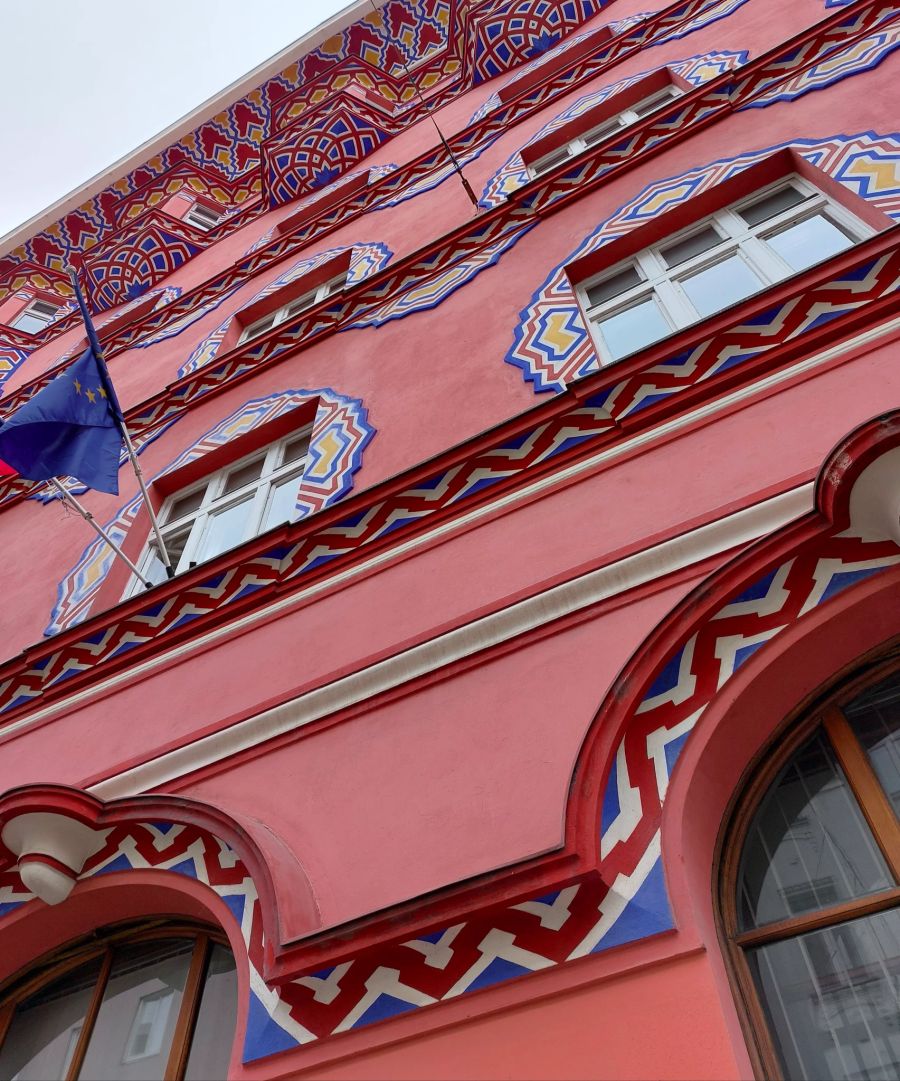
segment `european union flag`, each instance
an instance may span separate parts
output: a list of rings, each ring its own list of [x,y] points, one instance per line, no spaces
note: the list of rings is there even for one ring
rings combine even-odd
[[[0,424],[0,458],[16,469],[21,476],[34,481],[71,476],[94,489],[118,495],[118,472],[123,443],[120,410],[103,361],[90,345],[83,355]]]

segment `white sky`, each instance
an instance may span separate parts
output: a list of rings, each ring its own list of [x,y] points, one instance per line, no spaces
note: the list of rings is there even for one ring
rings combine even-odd
[[[347,5],[348,0],[230,0],[158,0],[154,3],[116,0],[37,0],[21,3],[3,3],[0,74],[0,238],[184,116]]]

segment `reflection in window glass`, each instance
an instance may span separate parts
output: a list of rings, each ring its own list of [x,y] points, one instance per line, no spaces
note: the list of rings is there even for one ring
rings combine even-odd
[[[198,548],[196,560],[200,562],[207,560],[239,544],[243,538],[246,525],[254,499],[253,494],[210,516],[205,534]]]
[[[873,893],[893,884],[883,857],[871,837],[860,810],[824,736],[820,732],[793,759],[762,803],[746,839],[739,879],[740,924],[744,930]]]
[[[851,241],[847,235],[823,215],[818,214],[790,226],[767,238],[767,243],[796,271],[802,270],[826,259],[851,246]]]
[[[192,940],[169,940],[134,945],[117,951],[80,1076],[96,1081],[160,1081],[164,1078],[172,1038],[193,949]]]
[[[890,680],[880,684],[864,695],[845,710],[848,721],[861,743],[881,785],[892,804],[896,813],[900,816],[900,679],[893,675]]]
[[[762,288],[763,283],[740,256],[732,255],[697,273],[685,278],[681,282],[682,287],[699,314],[705,317],[721,310],[751,295]]]
[[[185,1074],[186,1081],[207,1081],[212,1078],[226,1078],[236,1020],[237,1004],[237,983],[235,962],[232,953],[223,947],[216,945],[212,950],[207,970],[206,982],[198,1013],[194,1036]]]
[[[651,297],[602,320],[598,324],[608,349],[613,359],[619,359],[670,334],[672,330],[664,317],[655,299]]]
[[[863,1078],[869,1081],[894,1081],[900,1074],[900,999],[897,981],[900,970],[900,910],[895,909],[756,948],[747,957],[758,986],[787,1077],[813,1080]]]
[[[64,1078],[70,1064],[101,967],[101,959],[96,960],[47,986],[17,1007],[0,1053],[0,1077],[26,1081],[45,1081]]]

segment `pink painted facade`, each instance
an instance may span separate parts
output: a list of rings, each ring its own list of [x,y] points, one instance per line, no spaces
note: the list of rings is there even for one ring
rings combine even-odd
[[[0,823],[36,813],[79,822],[98,838],[66,900],[51,906],[31,894],[18,873],[30,853],[0,846],[0,981],[74,938],[116,921],[160,914],[202,920],[224,930],[238,963],[238,1009],[229,1078],[751,1078],[759,1069],[730,980],[715,907],[722,832],[749,767],[803,702],[898,634],[899,569],[897,460],[900,147],[895,106],[900,10],[882,1],[658,0],[389,0],[378,19],[361,3],[299,50],[283,73],[249,78],[237,99],[46,222],[0,255],[0,377],[8,410],[83,348],[63,269],[79,267],[156,503],[307,425],[313,426],[292,518],[146,591],[129,592],[129,575],[43,485],[1,476]],[[579,283],[787,176],[800,176],[861,225],[845,249],[609,363],[591,336]],[[550,151],[635,102],[621,96],[650,77],[681,92],[659,110],[533,177],[528,144]],[[137,562],[146,553],[150,523],[130,469],[122,466],[119,496],[79,496]],[[249,340],[241,331],[338,273],[346,286]],[[16,316],[37,296],[61,306],[55,321],[35,336],[15,328]],[[421,102],[432,111],[480,204],[473,207]],[[206,233],[182,217],[196,199],[224,216]]]

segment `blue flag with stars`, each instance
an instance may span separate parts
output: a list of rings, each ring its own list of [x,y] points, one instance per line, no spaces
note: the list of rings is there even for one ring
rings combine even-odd
[[[93,489],[118,495],[118,472],[123,443],[120,421],[121,415],[103,362],[90,345],[80,358],[68,367],[0,424],[0,457],[26,479],[41,481],[57,477],[71,476]]]

